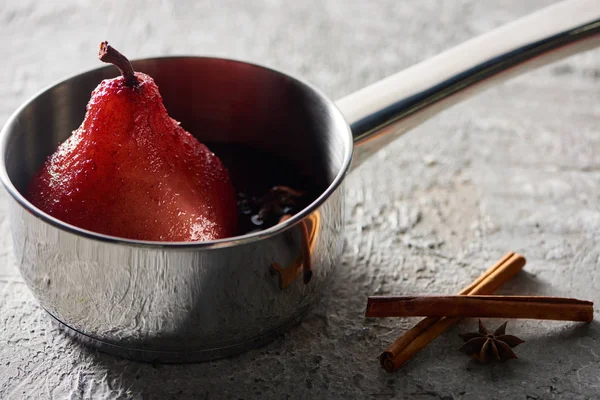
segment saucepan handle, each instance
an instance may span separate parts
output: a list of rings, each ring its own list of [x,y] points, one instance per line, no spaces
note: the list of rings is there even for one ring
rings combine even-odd
[[[359,165],[371,155],[404,133],[441,111],[461,101],[490,86],[522,73],[576,53],[591,49],[600,45],[600,0],[567,0],[548,7],[469,41],[365,88],[338,100],[337,104],[351,126],[355,145],[353,168]]]

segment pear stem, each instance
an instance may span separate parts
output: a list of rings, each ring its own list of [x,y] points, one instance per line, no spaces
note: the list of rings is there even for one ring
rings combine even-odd
[[[120,71],[125,81],[125,85],[132,87],[138,86],[139,82],[138,78],[135,76],[133,68],[129,60],[125,56],[108,44],[109,42],[105,41],[100,44],[99,57],[101,61],[115,65]]]

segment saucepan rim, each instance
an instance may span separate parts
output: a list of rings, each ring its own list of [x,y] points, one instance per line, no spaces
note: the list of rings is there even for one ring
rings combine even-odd
[[[212,249],[232,247],[256,242],[274,236],[296,224],[320,207],[335,191],[341,184],[349,170],[351,165],[354,147],[351,130],[344,116],[335,103],[330,99],[315,86],[291,74],[256,63],[230,58],[207,56],[178,55],[133,59],[131,63],[144,62],[198,59],[224,61],[242,64],[262,69],[292,80],[297,84],[308,88],[330,107],[344,123],[342,126],[345,131],[344,153],[341,166],[335,177],[324,192],[306,207],[291,218],[272,227],[257,232],[221,239],[198,242],[170,242],[135,240],[97,233],[64,222],[42,211],[33,205],[17,190],[8,174],[5,160],[10,137],[9,128],[19,117],[23,110],[36,101],[40,96],[73,79],[88,74],[115,67],[109,65],[89,69],[66,77],[42,89],[27,100],[11,115],[0,131],[0,180],[8,192],[19,205],[36,217],[56,228],[84,238],[120,245],[151,248],[194,250],[199,249]]]

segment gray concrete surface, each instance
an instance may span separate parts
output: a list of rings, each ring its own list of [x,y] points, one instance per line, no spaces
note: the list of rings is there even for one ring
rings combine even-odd
[[[583,324],[519,320],[510,322],[508,330],[527,342],[516,349],[520,358],[503,365],[481,366],[456,350],[461,344],[456,333],[474,328],[476,322],[467,320],[438,339],[392,376],[379,369],[377,354],[416,320],[365,320],[362,316],[368,294],[454,293],[508,250],[521,252],[528,258],[527,271],[505,287],[504,293],[571,296],[600,302],[600,51],[591,51],[522,76],[439,115],[377,154],[348,179],[346,250],[331,290],[303,324],[269,346],[229,359],[197,365],[155,366],[122,360],[83,348],[57,332],[21,280],[13,258],[5,208],[0,208],[0,398],[87,398],[211,398],[538,399],[600,399],[600,323]],[[132,58],[181,53],[220,55],[263,63],[306,78],[336,99],[463,41],[548,4],[551,0],[420,0],[404,1],[284,0],[246,1],[56,1],[6,0],[0,3],[0,123],[24,100],[57,79],[96,66],[97,42],[106,39]]]

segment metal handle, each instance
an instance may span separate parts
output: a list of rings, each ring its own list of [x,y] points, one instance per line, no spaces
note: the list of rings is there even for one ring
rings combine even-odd
[[[600,0],[568,0],[546,8],[478,37],[345,97],[337,101],[337,105],[345,116],[352,129],[355,146],[353,168],[358,166],[371,155],[404,133],[441,111],[473,95],[490,86],[522,73],[576,53],[591,49],[600,45]]]

